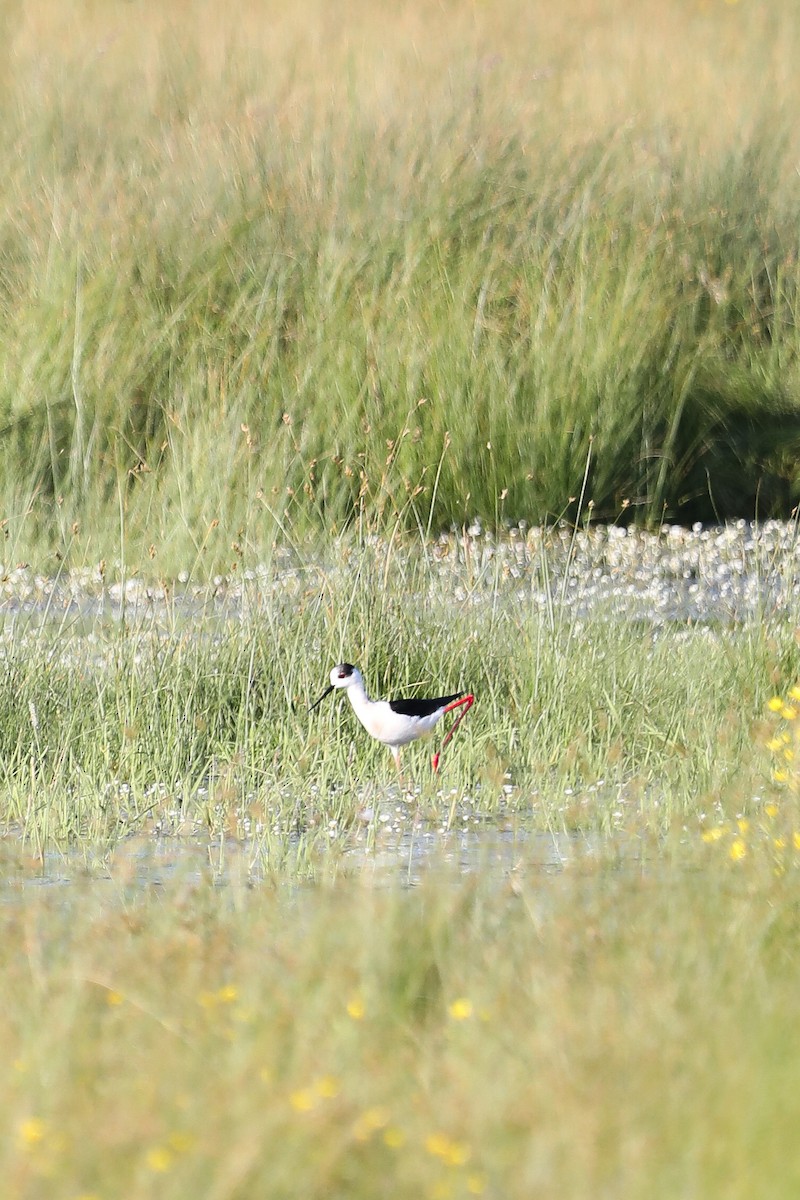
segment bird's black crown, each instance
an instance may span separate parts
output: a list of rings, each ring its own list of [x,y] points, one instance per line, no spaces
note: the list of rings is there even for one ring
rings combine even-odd
[[[338,668],[338,675],[339,679],[345,679],[352,675],[356,668],[351,663],[341,663]]]

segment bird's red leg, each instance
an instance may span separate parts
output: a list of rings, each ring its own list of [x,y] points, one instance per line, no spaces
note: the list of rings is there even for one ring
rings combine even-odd
[[[475,699],[473,693],[452,702],[444,709],[445,713],[452,711],[461,707],[463,709],[456,719],[444,738],[441,749],[432,756],[432,767],[434,772],[438,772],[441,753],[453,736],[460,723],[467,714],[474,703]]]

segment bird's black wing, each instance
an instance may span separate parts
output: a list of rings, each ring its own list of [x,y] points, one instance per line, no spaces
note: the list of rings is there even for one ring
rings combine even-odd
[[[465,694],[463,692],[433,699],[419,698],[392,700],[388,702],[392,711],[403,716],[422,718],[429,716]]]

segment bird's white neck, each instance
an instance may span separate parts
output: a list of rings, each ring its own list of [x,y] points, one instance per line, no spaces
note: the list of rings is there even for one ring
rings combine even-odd
[[[357,680],[350,685],[347,689],[347,694],[351,704],[356,714],[362,713],[368,709],[372,703],[367,693],[363,680]]]

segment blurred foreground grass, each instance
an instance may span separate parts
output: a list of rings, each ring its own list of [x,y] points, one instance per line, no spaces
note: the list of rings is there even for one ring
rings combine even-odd
[[[796,860],[779,876],[766,856],[718,857],[697,839],[670,862],[619,871],[591,858],[554,877],[527,870],[523,853],[510,880],[432,871],[418,890],[374,889],[354,881],[297,890],[172,883],[151,891],[131,882],[124,865],[112,868],[113,884],[54,889],[19,881],[0,908],[0,1056],[6,1128],[0,1147],[5,1196],[59,1200],[161,1197],[243,1200],[260,1197],[594,1197],[608,1193],[632,1198],[794,1196],[800,1179],[796,1138],[799,869]]]

